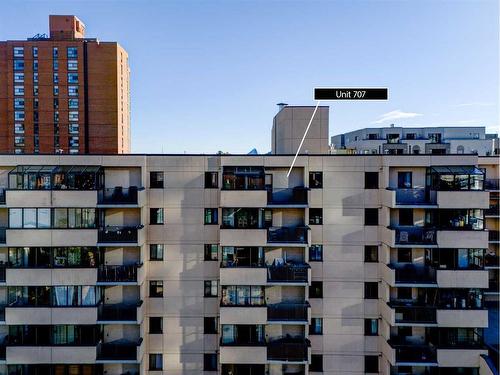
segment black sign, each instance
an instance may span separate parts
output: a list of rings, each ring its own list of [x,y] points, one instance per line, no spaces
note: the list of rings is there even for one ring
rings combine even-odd
[[[388,100],[388,88],[314,88],[314,99],[317,100]]]

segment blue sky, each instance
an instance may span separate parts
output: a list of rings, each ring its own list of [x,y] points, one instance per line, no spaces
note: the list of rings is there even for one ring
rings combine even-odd
[[[387,102],[339,102],[330,104],[330,135],[363,127],[394,124],[404,126],[481,125],[495,132],[499,123],[499,9],[497,0],[445,1],[427,0],[401,1],[171,1],[67,1],[3,1],[0,28],[0,39],[23,39],[37,33],[48,32],[48,14],[75,14],[86,24],[87,36],[120,42],[129,52],[131,69],[132,125],[132,151],[156,153],[212,153],[218,151],[244,153],[255,147],[262,153],[270,150],[270,130],[278,101],[299,105],[314,105],[312,90],[314,86],[359,87],[388,87],[390,98]]]

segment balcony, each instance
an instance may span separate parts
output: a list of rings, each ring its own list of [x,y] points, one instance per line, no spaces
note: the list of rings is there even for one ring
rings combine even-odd
[[[267,359],[271,362],[288,362],[307,363],[309,360],[309,354],[310,342],[308,339],[301,337],[285,337],[273,340],[267,343]]]
[[[485,189],[489,191],[500,191],[500,179],[485,179],[484,184]]]
[[[219,347],[220,353],[220,364],[242,364],[246,365],[259,364],[266,364],[267,362],[266,350],[267,350],[265,345],[255,346],[225,346],[223,345]],[[261,375],[262,373],[258,373]]]
[[[268,244],[299,244],[308,245],[308,233],[309,227],[305,226],[298,226],[296,227],[272,227],[268,228],[267,235],[267,240]]]
[[[267,190],[267,206],[291,206],[306,207],[308,203],[308,189],[304,187],[297,187],[293,188],[273,189]]]
[[[0,244],[6,244],[6,232],[7,228],[3,227],[5,228],[0,228]]]
[[[136,284],[138,279],[138,269],[142,267],[142,263],[138,264],[124,265],[103,265],[99,266],[98,270],[97,281],[100,284],[130,284],[128,283]]]
[[[125,340],[120,340],[109,343],[99,342],[96,348],[96,363],[124,362],[131,363],[129,362],[136,363],[140,360],[140,347],[142,343],[143,339],[141,338],[136,342]]]
[[[497,204],[491,204],[488,209],[484,210],[484,213],[485,217],[499,217],[500,215],[500,206],[497,202]]]
[[[436,271],[432,268],[424,265],[406,264],[401,265],[387,264],[380,264],[379,267],[381,278],[391,286],[405,286],[414,287],[420,285],[428,287],[432,287],[436,285]]]
[[[139,300],[139,303],[133,304],[127,304],[123,303],[117,304],[107,304],[101,303],[98,307],[97,321],[101,324],[104,322],[137,322],[139,313],[138,312],[139,308],[141,307],[143,302]]]
[[[500,241],[500,231],[490,230],[488,230],[488,242],[493,243],[499,243]]]
[[[416,206],[420,207],[425,206],[436,206],[436,200],[432,199],[428,191],[424,188],[404,188],[390,189],[390,188],[386,190],[388,190],[391,196],[393,203],[390,207],[403,206],[407,206],[411,207]]]
[[[298,322],[304,324],[308,324],[309,318],[310,305],[308,302],[302,303],[289,303],[285,302],[276,304],[268,305],[267,310],[267,319],[269,323],[281,323],[279,324],[290,322],[294,323]]]
[[[139,201],[138,197],[140,191],[144,190],[143,188],[139,188],[135,186],[124,188],[119,186],[112,188],[105,188],[98,191],[98,205],[105,206],[111,206],[134,205],[138,205]]]
[[[395,353],[395,360],[398,365],[409,364],[437,364],[437,353],[436,348],[429,345],[408,345],[394,344],[390,343],[390,346],[394,349]]]
[[[298,264],[286,263],[282,265],[273,265],[268,267],[268,274],[267,279],[268,283],[290,283],[307,284],[310,279],[310,265],[305,263],[303,264]]]
[[[391,303],[388,305],[395,310],[395,322],[399,324],[414,324],[431,325],[437,323],[437,316],[435,307],[427,306],[408,306]]]
[[[485,268],[499,268],[499,256],[495,254],[486,254],[484,258],[485,264],[484,262]]]
[[[99,228],[98,235],[98,242],[104,244],[137,244],[139,241],[139,231],[144,226],[140,225],[138,226],[108,226]]]
[[[396,227],[390,227],[389,230],[394,231],[395,237],[394,242],[397,246],[430,245],[436,245],[437,238],[436,233],[436,229],[432,228],[413,226],[400,226]]]

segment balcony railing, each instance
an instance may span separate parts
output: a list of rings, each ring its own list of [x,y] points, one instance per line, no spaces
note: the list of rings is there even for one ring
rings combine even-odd
[[[301,205],[307,205],[308,201],[308,189],[304,187],[296,187],[294,188],[272,189],[268,189],[268,195],[267,199],[269,205],[288,205],[292,204]]]
[[[493,230],[489,230],[488,233],[488,238],[489,242],[496,242],[500,241],[500,232],[498,231]]]
[[[142,342],[142,338],[140,338],[138,342],[119,342],[105,343],[99,342],[96,349],[97,360],[118,360],[137,361],[137,351]]]
[[[308,310],[311,305],[307,302],[304,303],[280,303],[276,304],[268,305],[267,313],[267,317],[268,321],[297,321],[308,322]]]
[[[273,265],[268,267],[268,282],[308,282],[308,271],[311,267],[307,264],[285,264],[283,265]]]
[[[417,363],[437,363],[437,355],[436,348],[428,345],[408,345],[390,344],[395,350],[396,358],[396,362]]]
[[[500,207],[497,203],[496,205],[490,205],[490,208],[489,208],[484,211],[484,215],[487,216],[500,216]]]
[[[0,228],[0,244],[5,244],[6,242],[6,229],[8,228],[2,227],[4,228]]]
[[[267,356],[268,360],[280,361],[295,362],[301,362],[308,361],[308,349],[310,346],[310,340],[300,337],[295,338],[293,337],[285,337],[283,338],[271,341],[267,345]]]
[[[100,304],[98,308],[98,321],[137,321],[137,308],[143,304],[141,300],[138,304]]]
[[[495,191],[496,190],[500,190],[500,179],[485,179],[484,184],[485,189],[487,190],[491,190]]]
[[[104,205],[122,205],[120,204],[129,205],[134,205],[138,203],[138,187],[133,186],[128,188],[117,187],[111,188],[105,188],[98,191],[98,203]]]
[[[436,308],[430,307],[412,306],[410,307],[395,307],[395,319],[396,323],[436,323]]]
[[[395,189],[396,199],[396,205],[429,205],[436,204],[436,200],[432,198],[429,192],[424,188],[399,188]]]
[[[136,243],[138,240],[138,230],[142,228],[142,226],[107,226],[99,228],[98,237],[98,242],[103,243]]]
[[[391,229],[395,230],[395,240],[396,244],[403,245],[416,245],[420,244],[427,245],[436,244],[436,229],[432,228],[428,228],[412,226],[405,227],[400,225],[399,227],[391,227]]]
[[[138,268],[142,266],[142,264],[133,264],[131,265],[103,265],[99,266],[98,271],[98,282],[137,282],[137,272]]]
[[[497,255],[492,254],[488,254],[484,256],[485,263],[485,267],[498,267],[499,265],[499,256]]]
[[[408,264],[401,266],[389,265],[390,268],[395,269],[395,279],[396,283],[436,283],[436,270],[430,267],[426,266],[416,266],[412,264]]]
[[[308,241],[308,226],[299,226],[297,227],[272,227],[268,228],[267,237],[267,243],[297,243],[306,244]]]

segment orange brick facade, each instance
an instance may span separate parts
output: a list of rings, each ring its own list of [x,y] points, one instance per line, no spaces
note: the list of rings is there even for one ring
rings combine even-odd
[[[30,153],[51,154],[56,153],[111,154],[130,153],[129,80],[128,55],[124,49],[115,42],[99,42],[94,39],[83,39],[84,26],[75,16],[51,16],[51,37],[21,41],[0,41],[0,153]]]

